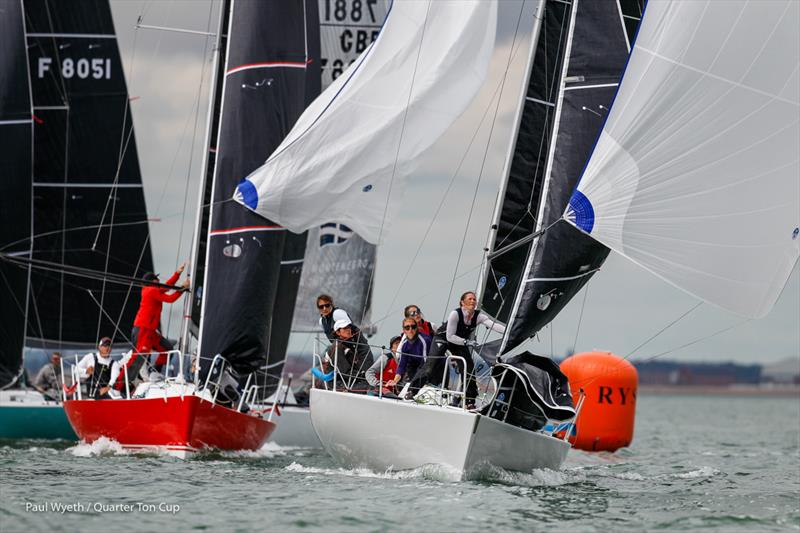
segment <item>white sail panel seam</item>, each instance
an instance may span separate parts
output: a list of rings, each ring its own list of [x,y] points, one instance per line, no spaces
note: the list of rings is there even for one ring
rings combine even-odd
[[[688,70],[728,84],[764,96],[766,96],[774,100],[796,106],[800,106],[800,101],[793,101],[747,85],[712,73],[686,64],[670,58],[636,44],[635,48],[640,50],[654,57]]]

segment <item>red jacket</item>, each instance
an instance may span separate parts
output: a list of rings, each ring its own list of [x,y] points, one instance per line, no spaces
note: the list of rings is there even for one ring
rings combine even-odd
[[[171,303],[177,300],[183,293],[177,291],[167,295],[169,289],[155,286],[142,287],[140,306],[134,321],[133,325],[142,328],[157,330],[159,327],[163,302]],[[165,282],[168,285],[174,285],[179,278],[180,273],[176,272]]]

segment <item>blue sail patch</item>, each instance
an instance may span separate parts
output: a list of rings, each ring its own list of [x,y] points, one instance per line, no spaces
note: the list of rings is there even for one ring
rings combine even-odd
[[[245,178],[238,185],[235,195],[236,199],[252,210],[256,210],[258,203],[258,193],[256,188],[252,182]]]
[[[593,206],[588,198],[580,191],[576,189],[570,199],[568,207],[566,211],[566,218],[580,229],[587,233],[591,233],[594,225],[595,217]]]

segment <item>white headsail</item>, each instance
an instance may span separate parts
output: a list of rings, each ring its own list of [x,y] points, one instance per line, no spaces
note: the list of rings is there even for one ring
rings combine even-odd
[[[497,19],[496,2],[476,0],[394,1],[378,39],[308,107],[284,141],[264,164],[239,184],[234,198],[259,214],[296,232],[333,221],[346,224],[369,242],[379,243],[382,228],[389,221],[385,210],[391,199],[401,194],[404,180],[413,169],[422,153],[438,139],[467,107],[483,83],[494,46]]]
[[[800,63],[800,2],[793,0],[668,1],[650,0],[616,100],[565,217],[602,243],[691,294],[745,316],[760,317],[769,312],[790,275],[800,252],[800,116],[798,70]]]

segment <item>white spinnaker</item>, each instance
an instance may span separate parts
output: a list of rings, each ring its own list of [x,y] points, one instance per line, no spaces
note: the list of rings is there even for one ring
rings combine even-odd
[[[800,116],[798,70],[800,63],[800,3],[796,0],[705,0],[679,1],[649,0],[631,58],[607,122],[565,217],[602,243],[673,284],[702,299],[743,315],[759,318],[770,312],[800,254]]]
[[[403,182],[416,166],[421,154],[441,136],[467,107],[485,80],[494,44],[497,20],[497,2],[477,0],[394,1],[378,39],[307,108],[285,140],[263,166],[252,173],[238,188],[234,198],[259,214],[296,232],[333,221],[346,224],[369,242],[376,244],[392,216],[385,214],[386,205],[400,204],[387,199],[402,196]]]

